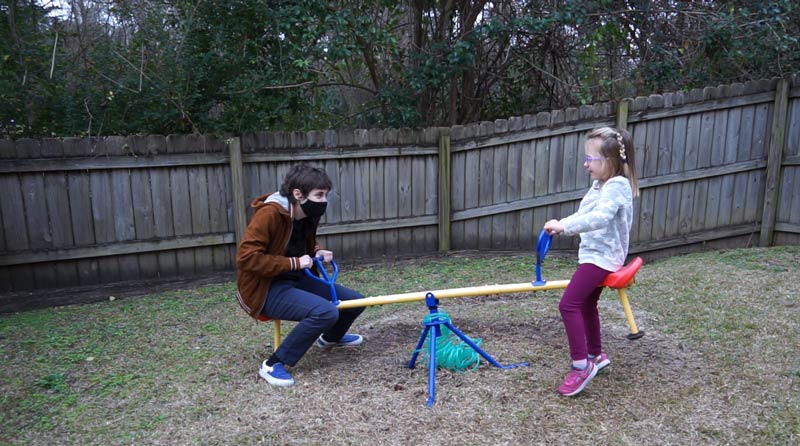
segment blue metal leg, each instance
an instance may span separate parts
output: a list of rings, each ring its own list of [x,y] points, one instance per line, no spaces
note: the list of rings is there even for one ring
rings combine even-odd
[[[429,331],[431,335],[429,345],[429,352],[430,356],[429,361],[429,375],[428,379],[429,389],[429,397],[427,402],[427,406],[430,407],[434,404],[435,398],[435,374],[437,365],[436,364],[436,345],[438,324],[434,330]]]
[[[430,329],[430,326],[426,325],[415,348],[408,366],[409,369],[413,369],[418,356],[421,349],[424,343],[426,337]]]

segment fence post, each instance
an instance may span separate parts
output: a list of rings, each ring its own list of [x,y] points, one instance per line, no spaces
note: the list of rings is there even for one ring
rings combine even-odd
[[[616,122],[616,128],[618,129],[627,130],[628,117],[629,111],[629,105],[631,101],[630,99],[621,99],[617,105]]]
[[[790,81],[785,76],[777,83],[774,104],[773,119],[769,147],[767,157],[767,170],[763,212],[759,243],[761,247],[771,246],[776,221],[777,203],[781,178],[781,170],[785,145],[785,134],[788,117],[788,102]]]
[[[229,151],[229,160],[231,172],[233,204],[233,210],[235,228],[236,248],[241,243],[246,227],[246,211],[245,207],[243,166],[241,148],[241,139],[238,137],[233,137],[226,141]]]
[[[450,250],[451,222],[451,193],[450,189],[451,181],[451,143],[449,134],[443,133],[439,135],[438,154],[438,229],[439,251],[445,252]]]

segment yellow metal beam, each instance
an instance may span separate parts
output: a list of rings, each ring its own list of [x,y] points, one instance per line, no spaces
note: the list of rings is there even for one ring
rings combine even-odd
[[[338,308],[343,309],[348,308],[400,303],[418,301],[423,301],[428,292],[432,293],[436,298],[448,298],[482,296],[500,294],[550,290],[559,289],[565,289],[569,283],[569,280],[561,280],[557,281],[548,281],[543,285],[533,285],[529,283],[508,284],[500,285],[490,285],[471,287],[436,290],[389,295],[367,297],[362,299],[357,299],[339,302]]]

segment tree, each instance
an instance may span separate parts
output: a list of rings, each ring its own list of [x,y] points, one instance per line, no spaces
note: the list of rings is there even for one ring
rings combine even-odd
[[[59,11],[48,2],[11,0],[0,4],[0,63],[0,127],[6,136],[213,132],[232,132],[386,126],[431,126],[461,124],[640,95],[778,76],[800,70],[800,7],[790,0],[751,1],[515,0],[408,0],[401,2],[386,0],[71,0]]]

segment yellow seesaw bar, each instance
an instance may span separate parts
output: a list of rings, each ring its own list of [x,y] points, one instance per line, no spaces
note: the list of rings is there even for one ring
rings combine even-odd
[[[569,280],[560,280],[558,281],[548,281],[543,285],[533,285],[529,283],[506,284],[500,285],[489,285],[470,287],[435,290],[422,292],[416,292],[388,295],[367,297],[362,299],[357,299],[345,301],[340,301],[338,305],[339,309],[419,301],[424,301],[426,296],[430,291],[437,299],[447,298],[468,297],[512,293],[565,289],[569,283]]]

